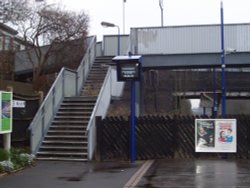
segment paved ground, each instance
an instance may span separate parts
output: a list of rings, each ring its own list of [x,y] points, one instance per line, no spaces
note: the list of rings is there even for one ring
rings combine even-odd
[[[250,160],[235,160],[219,159],[217,160],[157,160],[151,167],[144,176],[136,187],[151,188],[184,188],[232,188],[250,188]]]
[[[79,162],[61,162],[43,161],[39,161],[35,167],[29,168],[19,172],[6,176],[0,178],[0,188],[66,188],[122,188],[128,181],[135,172],[139,169],[143,162],[136,162],[135,164],[131,164],[128,162],[113,162],[97,163],[85,162],[87,163]]]
[[[250,160],[235,160],[223,159],[205,160],[162,160],[139,162],[132,164],[128,162],[116,162],[94,163],[88,162],[84,163],[76,162],[51,162],[41,161],[37,163],[36,167],[26,169],[17,173],[4,177],[0,177],[0,188],[85,188],[154,188],[236,188],[250,188]]]

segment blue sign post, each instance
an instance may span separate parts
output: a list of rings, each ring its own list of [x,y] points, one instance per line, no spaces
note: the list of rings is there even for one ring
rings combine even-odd
[[[130,110],[131,108],[130,117],[130,158],[131,162],[134,162],[136,159],[136,135],[135,131],[136,133],[135,126],[135,93],[136,95],[135,88],[135,81],[131,81],[131,93]]]
[[[225,118],[226,114],[226,94],[225,77],[225,70],[226,66],[225,61],[225,57],[224,40],[224,14],[223,5],[223,1],[221,1],[221,7],[220,11],[221,19],[221,81],[222,103],[222,117]]]
[[[116,63],[117,71],[117,80],[119,81],[123,81],[130,82],[131,84],[131,90],[130,111],[130,161],[133,163],[136,159],[136,132],[135,111],[135,97],[136,93],[135,84],[136,81],[140,81],[141,73],[141,61],[140,63],[141,56],[118,56],[112,59]]]

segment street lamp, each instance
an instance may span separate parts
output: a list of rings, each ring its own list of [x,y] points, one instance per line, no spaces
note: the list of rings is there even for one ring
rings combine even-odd
[[[106,22],[102,21],[104,22],[101,22],[101,25],[104,27],[117,27],[118,31],[118,44],[117,51],[117,55],[120,55],[120,27],[119,26],[112,23]]]

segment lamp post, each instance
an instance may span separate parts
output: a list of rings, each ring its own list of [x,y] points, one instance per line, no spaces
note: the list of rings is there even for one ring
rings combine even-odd
[[[226,69],[225,60],[225,56],[224,39],[224,18],[223,5],[223,1],[221,1],[220,15],[221,19],[221,81],[222,103],[222,117],[224,118],[226,114],[226,97],[225,80],[225,67]]]
[[[123,34],[125,34],[125,6],[126,0],[123,0]]]
[[[159,0],[159,4],[161,11],[161,26],[162,28],[164,24],[163,23],[163,0]]]
[[[117,27],[118,31],[118,44],[117,51],[117,55],[120,55],[120,27],[119,26],[112,23],[106,22],[102,21],[104,22],[101,22],[101,25],[104,27]]]

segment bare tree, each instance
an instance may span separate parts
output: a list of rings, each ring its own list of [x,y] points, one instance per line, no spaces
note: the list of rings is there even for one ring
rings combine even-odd
[[[65,49],[68,49],[69,45],[75,45],[76,43],[72,41],[79,41],[84,42],[87,36],[88,32],[88,26],[89,20],[88,16],[83,12],[78,13],[64,10],[59,7],[44,5],[40,10],[33,12],[29,14],[27,19],[19,23],[19,31],[22,35],[23,39],[27,42],[31,42],[33,45],[30,50],[27,51],[27,55],[33,69],[33,81],[35,86],[39,88],[37,82],[40,76],[44,73],[46,69],[50,68],[53,64],[54,68],[57,62],[51,62],[53,57],[57,54],[65,54]],[[81,51],[81,55],[85,52]],[[56,66],[62,66],[61,64]]]
[[[30,10],[31,10],[29,6],[28,0],[3,0],[1,1],[0,2],[0,19],[2,23],[13,22],[11,23],[16,23],[20,21],[21,20],[26,20],[27,18],[27,14],[29,14]]]

